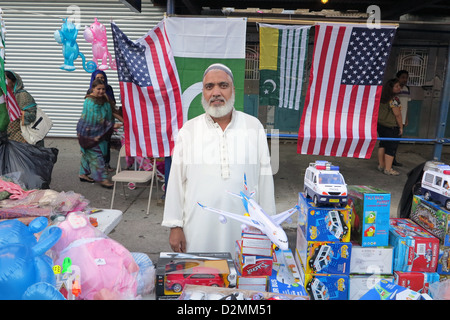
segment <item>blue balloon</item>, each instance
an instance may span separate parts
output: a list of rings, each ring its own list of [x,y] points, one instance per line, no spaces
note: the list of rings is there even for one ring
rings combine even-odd
[[[47,283],[43,282],[39,282],[30,286],[25,292],[22,297],[22,300],[66,300],[64,296],[53,286]]]

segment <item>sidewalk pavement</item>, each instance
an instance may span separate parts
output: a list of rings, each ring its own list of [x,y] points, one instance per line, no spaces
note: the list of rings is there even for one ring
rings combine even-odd
[[[400,172],[401,176],[387,176],[377,170],[377,146],[374,150],[370,159],[360,159],[303,155],[296,154],[297,146],[295,140],[279,140],[279,157],[278,170],[274,176],[277,212],[284,211],[296,205],[298,198],[298,193],[303,190],[303,180],[306,167],[316,160],[327,160],[338,166],[348,185],[369,185],[383,189],[391,193],[391,217],[396,217],[399,203],[408,172],[419,164],[432,159],[434,149],[433,145],[415,144],[400,144],[397,159],[403,166],[394,168]],[[118,184],[114,205],[114,209],[121,210],[123,214],[121,221],[118,225],[108,236],[122,244],[131,252],[145,252],[155,264],[160,252],[171,251],[168,241],[169,229],[161,226],[163,214],[163,205],[157,203],[163,194],[160,183],[158,190],[154,187],[149,215],[146,214],[148,188],[124,189]],[[45,138],[45,147],[56,147],[59,151],[58,160],[54,166],[50,188],[59,192],[73,191],[81,194],[90,201],[91,207],[110,209],[112,190],[103,188],[98,183],[94,184],[79,181],[78,176],[80,157],[78,141],[73,138]],[[290,241],[290,248],[295,249],[296,225],[297,218],[294,213],[292,224],[283,224]],[[450,148],[444,145],[441,161],[450,164]],[[111,149],[111,166],[115,168],[117,163],[118,150]],[[123,189],[127,196],[125,199]]]

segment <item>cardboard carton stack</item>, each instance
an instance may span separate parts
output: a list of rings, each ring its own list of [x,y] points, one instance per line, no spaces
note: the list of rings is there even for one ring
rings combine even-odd
[[[348,295],[350,264],[352,245],[350,241],[351,217],[351,207],[316,207],[309,198],[308,200],[303,193],[299,193],[299,199],[298,204],[300,208],[298,216],[296,249],[295,256],[296,260],[303,277],[305,287],[311,299],[318,300],[348,300]]]
[[[349,300],[358,300],[371,289],[381,280],[394,281],[393,270],[393,247],[389,245],[390,194],[380,189],[369,186],[356,185],[348,186],[349,200],[349,204],[352,208],[352,231],[351,235],[353,246],[350,267],[350,285]]]

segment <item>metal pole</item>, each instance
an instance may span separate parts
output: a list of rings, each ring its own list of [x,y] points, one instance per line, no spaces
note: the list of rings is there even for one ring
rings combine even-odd
[[[445,134],[446,124],[448,114],[448,110],[450,102],[450,45],[449,43],[448,51],[446,71],[445,79],[444,81],[442,98],[440,106],[440,114],[439,125],[437,131],[436,138],[436,142],[434,150],[434,160],[439,161],[442,153],[443,145],[443,139]]]
[[[167,14],[169,15],[173,15],[174,14],[175,0],[167,0],[167,7],[166,5],[167,9],[165,10],[167,10]]]

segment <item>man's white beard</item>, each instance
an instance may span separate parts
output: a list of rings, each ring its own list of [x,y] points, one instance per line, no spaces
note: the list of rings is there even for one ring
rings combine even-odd
[[[232,110],[234,106],[235,98],[235,94],[233,93],[231,97],[227,100],[223,106],[213,107],[215,106],[210,106],[209,102],[205,99],[203,95],[202,94],[201,102],[204,109],[207,114],[214,118],[220,118],[230,113]],[[225,100],[224,97],[223,100]]]

